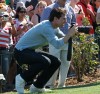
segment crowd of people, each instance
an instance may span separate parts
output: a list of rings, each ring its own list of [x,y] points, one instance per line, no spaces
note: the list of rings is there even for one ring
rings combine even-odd
[[[68,75],[69,68],[73,67],[72,60],[73,47],[72,46],[72,36],[78,33],[78,26],[84,26],[83,21],[86,17],[89,22],[89,26],[93,27],[89,31],[90,36],[95,38],[95,30],[97,26],[100,26],[100,0],[0,0],[0,73],[4,75],[5,79],[7,80],[7,84],[5,88],[6,90],[10,88],[12,91],[12,87],[14,83],[14,87],[18,94],[24,94],[24,87],[27,85],[31,86],[30,87],[30,92],[32,93],[37,92],[41,92],[52,91],[49,89],[57,88],[61,88],[66,86],[65,82]],[[98,39],[99,50],[98,55],[99,61],[100,59],[100,39]],[[22,65],[26,65],[28,66],[27,70],[23,70]],[[44,50],[45,47],[48,50]],[[58,82],[56,86],[56,81],[58,81]]]

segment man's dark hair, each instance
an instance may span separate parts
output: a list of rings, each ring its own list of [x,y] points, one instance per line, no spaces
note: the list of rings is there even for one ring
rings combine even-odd
[[[66,12],[65,8],[63,8],[57,7],[59,8],[54,8],[51,12],[49,17],[49,21],[51,22],[55,19],[53,18],[56,17],[59,19],[62,15],[65,15],[67,11]]]

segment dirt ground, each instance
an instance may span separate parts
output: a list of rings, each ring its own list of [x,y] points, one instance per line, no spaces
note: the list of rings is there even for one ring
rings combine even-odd
[[[91,75],[83,76],[83,81],[81,82],[77,82],[77,81],[76,77],[70,77],[67,79],[66,80],[66,85],[68,86],[72,85],[70,86],[75,85],[83,85],[95,82],[100,81],[100,69],[99,67],[95,73]]]

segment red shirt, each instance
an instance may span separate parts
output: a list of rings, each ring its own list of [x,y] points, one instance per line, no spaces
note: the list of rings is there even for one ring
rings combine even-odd
[[[8,48],[10,43],[10,36],[11,36],[9,32],[10,32],[8,27],[6,27],[2,29],[0,27],[0,47],[4,47]]]
[[[90,14],[87,13],[87,8],[88,8],[93,12],[95,12],[93,6],[89,5],[91,4],[85,5],[84,3],[80,2],[77,3],[77,4],[82,6],[84,14],[85,14],[85,17],[87,17],[91,25],[93,25],[93,21]],[[90,30],[90,34],[94,34],[94,30]]]

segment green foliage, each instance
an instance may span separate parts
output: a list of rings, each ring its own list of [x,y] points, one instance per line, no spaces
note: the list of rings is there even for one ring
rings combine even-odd
[[[100,26],[97,26],[95,32],[95,37],[96,35],[95,39],[98,40],[100,39]]]
[[[97,26],[95,32],[98,34],[100,34],[100,26]]]
[[[85,26],[90,25],[90,23],[87,17],[84,17],[82,20],[82,24]]]
[[[77,80],[80,81],[82,81],[82,78],[84,74],[89,73],[95,71],[95,66],[96,66],[98,62],[95,60],[97,60],[96,55],[98,52],[98,46],[95,42],[94,44],[94,39],[91,35],[82,33],[79,33],[73,37],[73,49],[74,47],[73,52],[73,56],[72,60],[73,60],[77,76]]]

